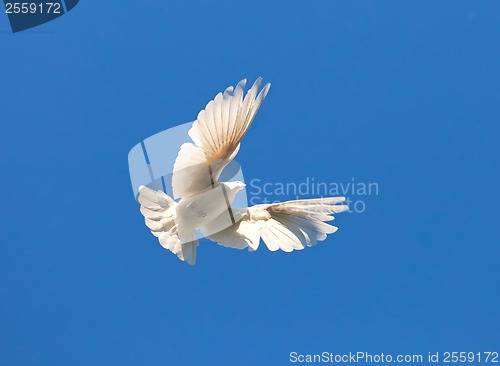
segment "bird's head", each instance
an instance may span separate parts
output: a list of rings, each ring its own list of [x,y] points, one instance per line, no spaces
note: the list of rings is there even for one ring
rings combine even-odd
[[[230,204],[232,204],[238,192],[244,189],[246,185],[242,182],[240,181],[235,181],[233,182],[224,182],[223,184],[227,194],[227,198],[228,198]]]
[[[246,184],[240,181],[235,181],[233,182],[225,182],[224,185],[231,191],[238,192],[242,190],[246,187]]]

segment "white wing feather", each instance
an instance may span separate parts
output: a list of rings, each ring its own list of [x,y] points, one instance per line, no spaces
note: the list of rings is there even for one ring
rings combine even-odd
[[[140,186],[138,200],[141,206],[140,210],[144,217],[146,225],[151,231],[153,235],[157,237],[162,246],[178,256],[183,261],[187,261],[190,265],[195,265],[196,261],[196,248],[198,245],[198,241],[194,232],[188,233],[191,237],[189,242],[181,243],[177,229],[176,216],[176,211],[177,203],[162,191],[156,191],[144,186]]]
[[[269,250],[274,251],[281,249],[286,252],[303,249],[307,246],[312,246],[318,242],[326,239],[327,235],[336,232],[338,228],[323,222],[334,220],[333,214],[342,212],[347,210],[349,206],[337,204],[345,201],[345,197],[334,197],[305,200],[298,200],[268,205],[255,205],[246,210],[234,209],[235,215],[242,218],[235,224],[219,232],[207,236],[207,238],[223,246],[241,249],[249,247],[249,250],[257,250],[261,237]],[[213,231],[211,227],[201,229],[207,232]]]
[[[186,198],[209,188],[217,181],[225,166],[236,156],[242,139],[248,130],[269,90],[271,84],[267,84],[258,92],[263,79],[258,78],[243,99],[246,80],[241,80],[235,88],[229,87],[223,93],[219,93],[198,115],[197,119],[188,133],[194,143],[187,143],[182,145],[174,165],[172,181],[173,193],[175,198]]]

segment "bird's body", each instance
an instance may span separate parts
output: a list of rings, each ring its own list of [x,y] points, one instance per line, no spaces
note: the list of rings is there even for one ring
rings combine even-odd
[[[186,226],[195,230],[208,224],[221,214],[227,211],[239,190],[244,187],[243,183],[234,187],[231,181],[226,183],[215,183],[213,188],[206,190],[199,194],[182,199],[177,206],[176,214],[184,221]]]
[[[243,98],[246,80],[241,81],[235,88],[229,87],[224,93],[220,93],[200,112],[189,133],[194,143],[186,143],[182,145],[174,165],[172,183],[174,198],[181,199],[177,202],[162,191],[155,191],[147,187],[140,186],[138,199],[147,225],[159,240],[161,245],[174,253],[182,260],[194,265],[196,261],[196,248],[198,244],[196,233],[198,229],[209,239],[223,246],[239,249],[257,250],[261,238],[271,251],[280,249],[287,252],[302,249],[326,238],[327,234],[335,232],[337,228],[323,222],[333,220],[332,214],[347,210],[347,206],[337,204],[344,201],[344,197],[325,198],[292,201],[275,204],[263,204],[245,208],[233,208],[232,203],[238,191],[242,190],[245,186],[243,182],[217,182],[223,170],[233,160],[240,148],[240,143],[251,124],[270,87],[269,83],[258,93],[261,82],[260,77]]]
[[[210,223],[216,220],[226,227],[232,224],[230,207],[238,191],[244,187],[243,182],[233,182],[221,183],[217,182],[212,189],[208,189],[198,194],[181,199],[178,203],[161,191],[156,191],[144,186],[139,187],[139,202],[141,206],[141,211],[145,218],[146,224],[159,239],[161,244],[175,253],[182,259],[194,265],[195,259],[196,247],[198,243],[196,236],[196,230],[202,227],[209,227]],[[189,249],[189,255],[181,254]]]

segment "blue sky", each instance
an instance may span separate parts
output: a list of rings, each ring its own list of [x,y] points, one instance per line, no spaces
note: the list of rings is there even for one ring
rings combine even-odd
[[[133,1],[103,2],[87,0],[60,18],[32,30],[11,34],[6,16],[0,16],[1,69],[0,98],[2,189],[0,248],[0,354],[4,365],[288,365],[289,353],[346,352],[423,353],[441,351],[500,351],[500,288],[498,212],[499,163],[500,5],[497,1],[379,2],[229,2]],[[160,131],[192,120],[217,92],[245,77],[252,80],[261,74],[273,87],[237,155],[247,180],[259,179],[263,182],[303,182],[308,176],[322,182],[377,182],[380,194],[363,197],[366,212],[337,215],[338,233],[312,249],[291,253],[233,251],[202,241],[196,267],[190,267],[160,247],[144,225],[130,186],[126,154],[137,142]]]

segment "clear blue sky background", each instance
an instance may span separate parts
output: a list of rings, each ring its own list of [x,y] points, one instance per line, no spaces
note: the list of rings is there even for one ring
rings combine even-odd
[[[255,2],[104,1],[86,0],[60,19],[29,31],[12,35],[5,15],[0,15],[0,103],[1,143],[0,354],[3,365],[287,365],[289,352],[371,352],[500,351],[500,288],[498,210],[499,166],[500,4],[496,1],[369,1]],[[130,187],[126,155],[133,145],[156,132],[191,120],[217,92],[245,77],[252,80],[260,74],[274,85],[238,155],[247,180],[258,178],[265,182],[302,182],[307,176],[323,182],[378,182],[380,194],[365,197],[366,213],[338,215],[339,232],[316,247],[291,254],[282,253],[234,251],[202,241],[198,266],[191,268],[160,247],[144,225]]]

